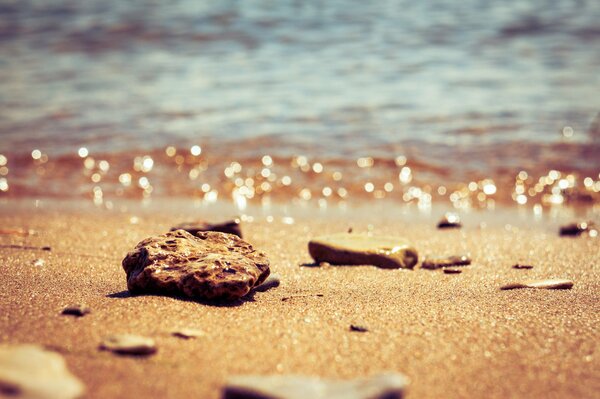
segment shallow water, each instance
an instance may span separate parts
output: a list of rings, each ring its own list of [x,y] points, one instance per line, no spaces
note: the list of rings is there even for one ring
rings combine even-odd
[[[153,192],[142,181],[135,195],[204,195],[215,190],[224,198],[235,192],[235,178],[261,180],[262,156],[271,155],[278,169],[268,191],[287,186],[290,196],[317,199],[398,195],[399,201],[412,201],[418,192],[446,198],[473,183],[479,187],[467,193],[477,196],[490,181],[498,188],[473,202],[488,207],[491,194],[501,200],[542,203],[567,203],[566,189],[576,190],[585,203],[596,203],[600,185],[600,118],[597,100],[600,89],[600,4],[596,1],[509,1],[494,3],[482,0],[413,2],[398,0],[370,3],[355,1],[227,1],[205,4],[183,0],[169,2],[104,0],[80,2],[6,1],[0,7],[0,154],[7,158],[0,170],[0,195],[91,196],[119,196],[119,176],[132,173],[134,184],[147,175]],[[152,170],[135,170],[134,157],[150,156],[156,162]],[[175,166],[163,152],[169,145],[188,158]],[[93,168],[85,168],[76,153],[83,146],[95,161]],[[223,173],[231,162],[239,162],[245,168],[232,179]],[[527,171],[525,192],[516,189],[518,172]],[[307,156],[309,172],[293,166],[299,156]],[[98,170],[99,160],[109,161],[110,171]],[[200,145],[202,154],[190,158],[189,149]],[[409,167],[410,177],[401,178],[403,167]],[[278,184],[288,175],[292,184]],[[334,178],[334,172],[343,173],[341,181]]]

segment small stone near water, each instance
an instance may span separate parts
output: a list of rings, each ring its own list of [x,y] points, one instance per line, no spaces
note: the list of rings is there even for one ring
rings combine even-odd
[[[72,399],[80,397],[84,392],[85,388],[82,382],[67,369],[65,360],[60,354],[48,351],[38,345],[0,345],[0,397],[8,397],[38,399]]]
[[[439,221],[437,225],[438,229],[461,228],[462,224],[459,217],[456,213],[446,213],[444,217]]]
[[[214,231],[219,232],[236,235],[242,239],[241,224],[241,220],[236,218],[231,220],[220,223],[212,224],[200,221],[185,223],[179,225],[171,228],[171,231],[184,230],[188,232],[193,235],[197,235],[198,232]]]
[[[330,380],[313,377],[290,375],[256,376],[241,376],[230,378],[223,390],[222,399],[352,399],[402,399],[409,381],[404,375],[397,373],[390,373],[352,380]]]
[[[91,313],[91,309],[88,307],[84,305],[80,304],[73,304],[75,305],[70,305],[64,308],[61,313],[64,315],[70,315],[74,316],[81,317],[87,314]]]
[[[36,267],[43,267],[45,265],[45,261],[42,259],[34,259],[36,260],[32,261],[32,265]]]
[[[586,232],[591,234],[593,230],[597,236],[597,230],[595,228],[595,224],[591,222],[581,222],[579,223],[574,223],[563,226],[560,227],[559,234],[561,236],[579,236]]]
[[[458,274],[462,273],[462,270],[457,268],[444,268],[443,271],[446,274]]]
[[[545,280],[528,280],[530,281],[512,283],[505,285],[500,288],[502,290],[507,290],[525,288],[552,289],[570,289],[574,285],[573,281],[566,279],[549,279]]]
[[[350,331],[357,332],[368,332],[369,330],[365,327],[358,325],[351,324],[350,327]]]
[[[119,334],[110,336],[104,339],[100,345],[100,349],[107,350],[120,354],[139,355],[148,355],[153,354],[158,350],[153,339],[141,336],[129,334]]]
[[[465,255],[460,256],[450,256],[442,258],[431,258],[425,259],[422,263],[421,268],[426,269],[433,270],[447,267],[458,266],[463,266],[470,265],[472,261],[471,258]]]
[[[532,269],[533,267],[532,265],[524,264],[516,264],[512,266],[515,269]]]
[[[268,290],[279,286],[281,282],[280,280],[280,276],[277,274],[271,274],[263,283],[253,289],[256,291],[263,292]]]
[[[349,234],[343,233],[318,237],[311,240],[308,245],[309,253],[317,263],[327,262],[333,265],[372,265],[383,268],[413,268],[418,261],[417,251],[401,238],[385,236],[373,236],[366,234]]]
[[[255,250],[252,245],[234,235],[217,232],[199,232],[195,236],[183,230],[178,230],[141,241],[123,260],[122,265],[127,274],[127,282],[129,291],[134,294],[143,293],[159,294],[190,297],[196,299],[237,299],[249,293],[252,288],[261,284],[270,275],[269,261],[263,252]]]
[[[203,331],[195,329],[187,328],[183,328],[181,329],[177,329],[172,331],[172,335],[181,338],[187,339],[191,339],[203,336],[206,334]]]

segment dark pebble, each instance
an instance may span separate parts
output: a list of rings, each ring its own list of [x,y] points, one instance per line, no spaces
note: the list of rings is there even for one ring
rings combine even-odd
[[[514,267],[512,268],[517,269],[532,269],[533,267],[532,265],[520,264],[516,264],[512,266]]]
[[[574,223],[563,226],[560,227],[559,234],[561,236],[579,236],[585,232],[588,232],[595,225],[590,222],[581,222],[579,223]]]
[[[242,234],[241,230],[240,219],[235,219],[231,220],[220,223],[212,224],[200,221],[196,222],[183,223],[179,225],[172,227],[170,231],[173,231],[181,229],[186,231],[193,235],[196,235],[200,232],[213,231],[236,235],[242,239]]]
[[[357,332],[368,332],[369,330],[365,327],[357,325],[350,325],[350,331]]]
[[[70,315],[74,316],[81,317],[91,312],[90,308],[84,305],[80,305],[78,304],[76,305],[71,305],[66,307],[62,310],[62,314],[65,315]]]
[[[422,264],[420,268],[432,270],[448,267],[455,266],[463,266],[470,265],[472,261],[471,258],[465,255],[460,256],[450,256],[442,258],[433,258],[425,259]]]
[[[462,273],[462,270],[454,268],[444,268],[443,271],[446,274],[458,274]]]
[[[437,227],[440,229],[461,228],[462,224],[458,215],[453,213],[447,213],[438,223]]]

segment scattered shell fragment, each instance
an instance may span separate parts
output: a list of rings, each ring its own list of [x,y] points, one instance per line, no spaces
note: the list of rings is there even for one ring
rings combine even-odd
[[[524,264],[518,264],[518,263],[512,266],[515,269],[532,269],[533,267],[532,265]]]
[[[525,288],[552,289],[570,289],[574,285],[573,281],[566,279],[549,279],[545,280],[528,280],[530,281],[512,283],[505,285],[500,288],[502,290],[507,290]]]
[[[91,309],[88,307],[84,305],[80,304],[75,304],[67,306],[60,312],[64,315],[70,315],[80,317],[85,315],[91,313]]]
[[[460,256],[450,256],[442,258],[429,258],[425,259],[422,263],[421,268],[426,269],[433,270],[447,267],[456,266],[463,266],[470,265],[472,261],[470,257],[465,255]]]
[[[143,355],[149,355],[154,353],[158,350],[153,339],[141,336],[130,334],[119,334],[110,336],[104,339],[100,345],[100,349],[107,350],[120,354]]]
[[[172,335],[181,338],[187,339],[191,339],[203,336],[206,334],[202,331],[197,329],[187,328],[180,328],[182,329],[177,329],[172,331]]]
[[[171,231],[175,231],[181,229],[186,231],[193,235],[196,235],[200,232],[213,231],[236,235],[242,239],[241,223],[240,219],[236,218],[231,220],[220,223],[213,224],[201,221],[189,222],[178,225],[171,228]]]
[[[369,331],[368,328],[358,325],[351,324],[350,327],[350,331],[357,332],[367,332]]]
[[[0,397],[8,397],[38,399],[72,399],[80,397],[84,392],[85,388],[82,382],[78,379],[67,369],[65,360],[60,354],[48,351],[38,345],[0,345]]]
[[[368,234],[349,234],[343,233],[318,237],[311,240],[308,245],[309,253],[317,263],[327,262],[333,265],[372,265],[384,268],[413,268],[418,260],[417,251],[401,238],[385,236],[372,236]]]
[[[462,273],[462,270],[457,268],[443,268],[443,272],[446,274],[458,274]]]
[[[264,253],[253,248],[251,244],[234,235],[217,232],[199,232],[195,236],[183,230],[179,230],[158,236],[151,237],[142,241],[124,258],[122,265],[127,274],[127,285],[131,293],[148,293],[184,296],[196,299],[237,299],[249,293],[251,289],[260,284],[267,278],[270,272],[268,259]]]
[[[313,377],[290,375],[252,376],[241,376],[230,378],[223,390],[222,399],[352,399],[403,399],[408,380],[404,375],[397,373],[390,373],[352,380],[330,380]]]
[[[439,221],[437,226],[439,230],[440,229],[461,228],[462,224],[458,215],[458,214],[449,212],[445,214],[443,218]]]
[[[279,274],[273,273],[275,274],[270,274],[264,282],[257,287],[254,288],[255,291],[263,292],[268,290],[279,286],[281,282]]]
[[[44,260],[40,258],[41,259],[34,259],[36,260],[32,261],[32,265],[36,267],[41,267],[45,266],[45,262]]]

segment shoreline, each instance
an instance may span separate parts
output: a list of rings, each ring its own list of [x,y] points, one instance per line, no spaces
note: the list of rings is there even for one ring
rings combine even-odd
[[[52,252],[1,248],[0,339],[2,343],[37,343],[63,354],[71,371],[88,387],[86,397],[195,397],[218,398],[226,378],[242,374],[301,374],[331,378],[363,377],[386,371],[400,372],[410,377],[407,398],[461,397],[563,397],[592,398],[598,390],[600,362],[595,344],[600,340],[600,272],[595,262],[599,244],[596,237],[560,238],[552,224],[511,229],[490,222],[483,230],[467,219],[462,230],[444,231],[435,229],[436,214],[426,219],[395,218],[371,208],[371,224],[367,213],[351,212],[326,218],[295,216],[292,224],[285,224],[278,215],[270,224],[263,216],[241,225],[247,240],[270,256],[272,273],[281,275],[281,285],[225,306],[159,296],[129,296],[120,260],[141,239],[168,231],[175,223],[198,216],[180,208],[151,209],[143,213],[41,208],[34,212],[24,207],[2,207],[0,218],[3,227],[33,229],[37,233],[26,237],[1,235],[0,242],[52,247]],[[306,245],[311,236],[345,231],[350,223],[357,232],[405,236],[423,256],[469,253],[474,263],[456,276],[428,270],[385,270],[367,266],[299,267],[310,260]],[[155,338],[159,353],[147,358],[119,356],[97,349],[102,338],[113,333],[133,333]],[[502,285],[517,279],[568,278],[576,283],[571,290],[499,290]],[[93,310],[81,319],[59,315],[63,307],[81,301]],[[188,341],[169,335],[172,328],[197,328],[206,334]],[[216,220],[232,217],[227,208],[212,208],[204,215]],[[517,270],[510,267],[517,262],[533,263],[532,270]],[[361,334],[349,330],[351,323],[366,326],[370,331]],[[46,261],[40,268],[31,264],[36,258]]]

